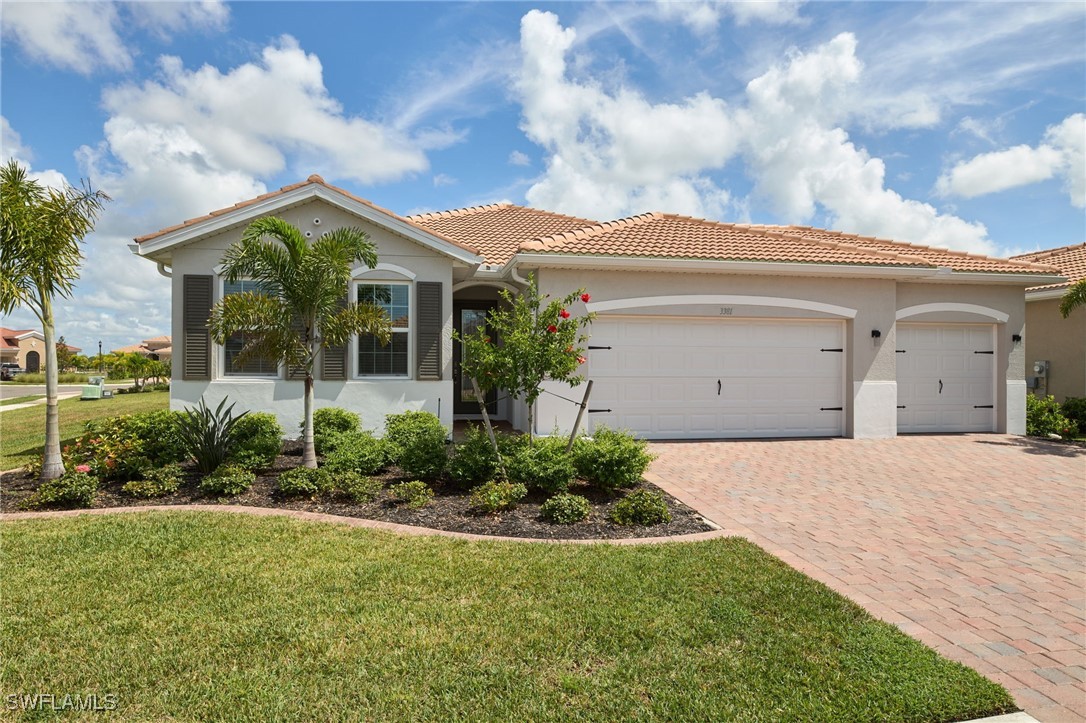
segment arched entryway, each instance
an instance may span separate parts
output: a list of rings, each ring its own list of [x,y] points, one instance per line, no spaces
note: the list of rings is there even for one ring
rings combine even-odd
[[[29,373],[36,373],[40,371],[40,354],[35,351],[31,351],[26,354],[25,364],[26,362],[26,371]]]

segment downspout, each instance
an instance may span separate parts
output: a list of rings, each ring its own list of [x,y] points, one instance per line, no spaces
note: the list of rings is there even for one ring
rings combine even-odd
[[[157,267],[158,273],[167,278],[172,278],[172,266],[168,267],[166,265],[164,262],[157,262]]]

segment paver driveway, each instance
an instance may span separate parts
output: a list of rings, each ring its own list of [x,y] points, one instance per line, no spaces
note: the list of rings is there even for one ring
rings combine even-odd
[[[729,531],[745,537],[948,656],[1005,685],[1021,707],[1042,721],[1086,721],[1086,449],[1004,435],[906,436],[888,440],[794,440],[654,443],[651,450],[660,456],[645,476]]]

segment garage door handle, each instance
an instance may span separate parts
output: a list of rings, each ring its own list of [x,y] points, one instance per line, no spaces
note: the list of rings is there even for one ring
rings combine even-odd
[[[943,389],[943,382],[941,379],[938,381],[939,387],[939,394],[941,394]]]
[[[994,405],[974,405],[974,409],[986,408],[990,409],[994,408]]]
[[[721,379],[720,381],[718,378],[718,396],[721,395],[722,385]]]

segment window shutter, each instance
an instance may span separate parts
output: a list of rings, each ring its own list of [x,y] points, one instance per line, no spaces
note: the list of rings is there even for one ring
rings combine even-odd
[[[187,380],[211,380],[211,344],[210,333],[207,326],[212,305],[213,279],[212,275],[184,275],[182,295],[183,319],[182,379]]]
[[[347,380],[347,345],[340,346],[327,346],[323,351],[321,361],[321,378],[325,380]],[[348,304],[348,298],[346,294],[340,299],[340,308],[346,308]]]
[[[442,343],[441,335],[443,324],[442,301],[443,291],[441,282],[416,282],[416,335],[417,347],[416,356],[418,380],[442,380]]]

